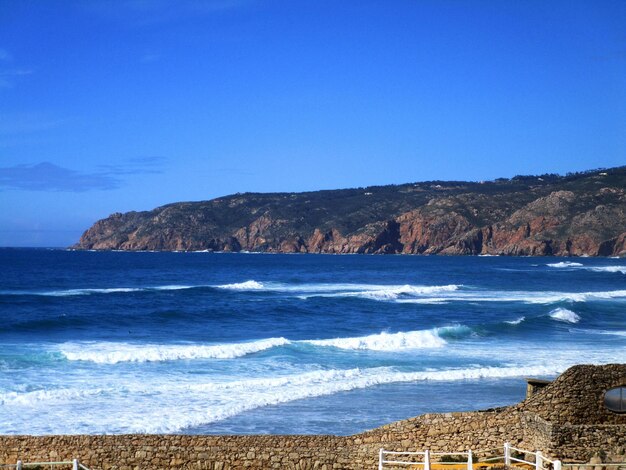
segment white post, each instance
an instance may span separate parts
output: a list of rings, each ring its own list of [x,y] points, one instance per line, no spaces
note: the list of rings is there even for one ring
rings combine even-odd
[[[426,449],[424,455],[424,470],[430,470],[430,453],[429,449]]]
[[[383,448],[380,448],[379,453],[379,470],[383,470],[383,452],[384,452]]]
[[[19,460],[17,461],[16,470],[22,470],[22,466],[23,464],[21,460]]]
[[[471,449],[469,450],[468,451],[468,457],[467,466],[467,470],[473,470],[473,458]]]
[[[79,470],[78,464],[78,460],[77,459],[73,459],[72,466],[72,470]]]
[[[542,470],[542,455],[541,451],[536,451],[535,456],[535,470]]]
[[[553,463],[553,470],[562,470],[562,465],[560,460],[555,460]]]
[[[511,458],[510,445],[508,442],[504,444],[504,452],[505,466],[509,467],[511,464]]]

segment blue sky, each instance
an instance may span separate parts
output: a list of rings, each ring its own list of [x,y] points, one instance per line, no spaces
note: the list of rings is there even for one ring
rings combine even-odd
[[[117,211],[146,210],[171,202],[208,199],[236,192],[300,191],[441,179],[486,180],[520,174],[559,173],[626,164],[626,1],[472,1],[468,0],[358,1],[240,0],[174,1],[154,0],[85,1],[0,0],[0,246],[68,246],[96,220]]]

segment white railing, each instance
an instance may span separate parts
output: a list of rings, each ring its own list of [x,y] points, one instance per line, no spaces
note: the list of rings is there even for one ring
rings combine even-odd
[[[424,470],[431,470],[433,465],[438,466],[455,465],[453,466],[466,465],[468,470],[473,470],[473,455],[471,450],[464,452],[432,452],[429,450],[422,452],[403,452],[387,451],[381,448],[379,452],[379,470],[383,470],[383,465],[386,464],[401,466],[422,466]],[[441,461],[436,458],[440,456],[466,456],[462,461]],[[421,457],[421,461],[417,460],[396,460],[398,457],[413,458],[413,459]],[[384,456],[392,456],[393,460],[387,460]],[[435,461],[432,460],[435,456]]]
[[[0,469],[14,469],[19,470],[26,469],[30,467],[40,467],[71,466],[72,470],[91,470],[79,462],[78,459],[74,459],[71,461],[47,462],[23,462],[19,459],[16,464],[0,464]]]
[[[504,446],[505,450],[505,466],[515,466],[510,462],[521,463],[533,467],[534,465],[535,470],[542,470],[545,468],[551,468],[554,470],[561,470],[562,464],[560,460],[551,460],[544,456],[541,451],[531,452],[513,447],[506,442]],[[526,455],[535,455],[534,461],[529,461],[513,456],[511,451]]]
[[[517,463],[535,470],[549,469],[554,470],[562,470],[561,461],[548,459],[539,451],[534,452],[516,448],[505,442],[502,455],[476,459],[475,454],[471,449],[465,452],[432,452],[428,450],[421,452],[411,452],[389,451],[383,448],[379,449],[379,470],[384,470],[385,465],[416,468],[420,466],[422,470],[432,470],[433,466],[440,470],[442,466],[453,465],[457,467],[466,466],[467,470],[473,470],[474,464],[501,461],[508,467],[514,467]],[[464,457],[456,461],[442,461],[442,456],[451,457]],[[497,448],[475,452],[482,454],[500,451],[501,448]],[[534,456],[534,460],[530,461],[520,458],[521,455],[526,456]]]

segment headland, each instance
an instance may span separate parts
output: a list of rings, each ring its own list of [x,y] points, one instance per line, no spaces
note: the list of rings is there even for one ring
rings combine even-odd
[[[276,253],[498,255],[535,256],[626,256],[626,166],[558,176],[553,174],[498,179],[484,182],[438,181],[348,189],[295,193],[239,193],[207,201],[173,203],[149,211],[117,213],[98,221],[86,231],[73,248],[83,250],[268,252]]]

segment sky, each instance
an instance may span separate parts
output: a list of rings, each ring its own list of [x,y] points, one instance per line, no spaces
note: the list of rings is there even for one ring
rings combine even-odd
[[[0,0],[0,246],[69,246],[93,223],[115,212],[148,210],[171,202],[205,200],[238,192],[304,191],[437,180],[487,180],[524,174],[561,173],[626,164],[626,5],[625,1],[463,0],[312,0],[167,0],[67,1]]]

